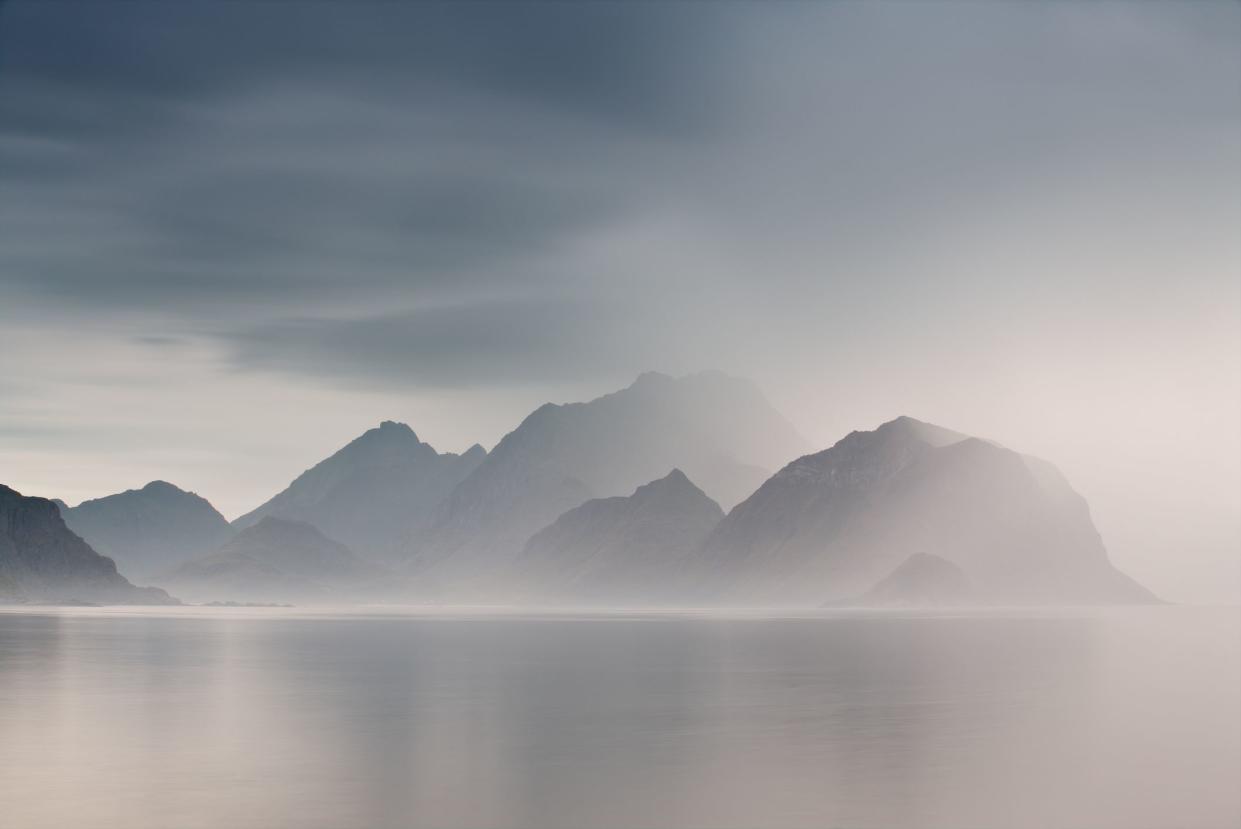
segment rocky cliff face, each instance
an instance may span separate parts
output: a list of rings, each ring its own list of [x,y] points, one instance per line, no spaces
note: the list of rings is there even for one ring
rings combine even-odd
[[[0,484],[0,600],[56,603],[65,602],[86,602],[102,604],[177,604],[176,600],[159,588],[137,588],[119,574],[113,561],[95,551],[81,538],[68,529],[56,504],[49,500],[24,496]]]
[[[631,605],[674,603],[689,593],[687,563],[723,516],[722,509],[676,468],[669,475],[638,488],[632,495],[590,500],[569,511],[531,538],[513,567],[514,583],[524,588],[528,599],[569,603]]]
[[[704,581],[713,581],[725,601],[812,603],[860,595],[914,552],[928,552],[954,563],[967,574],[985,600],[998,602],[1075,603],[1149,602],[1155,597],[1112,566],[1084,501],[1052,466],[1004,448],[907,418],[899,418],[871,432],[854,432],[826,451],[796,459],[722,520],[706,544],[701,564]]]
[[[141,488],[85,502],[73,508],[61,507],[61,513],[68,527],[83,538],[97,551],[112,558],[121,572],[129,578],[145,582],[154,573],[164,571],[194,557],[215,549],[233,534],[228,522],[207,500],[162,481],[154,481]]]
[[[318,603],[358,599],[380,579],[383,570],[358,558],[345,546],[325,536],[310,524],[267,517],[242,530],[219,551],[184,564],[158,580],[188,601],[211,601]]]
[[[568,510],[592,498],[623,495],[676,467],[698,482],[705,492],[728,505],[753,490],[775,467],[804,450],[801,438],[750,383],[715,373],[705,373],[676,379],[661,374],[643,374],[631,387],[586,403],[543,406],[530,415],[494,449],[484,462],[451,493],[430,530],[414,546],[410,569],[417,579],[427,579],[442,585],[467,586],[473,578],[505,570],[530,537]]]
[[[284,491],[253,511],[237,519],[233,525],[241,530],[268,516],[311,523],[328,536],[340,540],[358,554],[372,560],[385,561],[401,556],[409,547],[413,534],[425,525],[434,508],[487,456],[477,444],[464,454],[440,453],[419,439],[408,425],[387,421],[358,438],[293,481]]]

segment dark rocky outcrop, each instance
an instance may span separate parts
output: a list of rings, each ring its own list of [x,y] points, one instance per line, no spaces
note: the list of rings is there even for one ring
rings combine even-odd
[[[0,484],[0,601],[88,604],[177,604],[176,600],[158,588],[136,587],[118,573],[115,563],[95,550],[67,527],[56,504],[46,499],[25,496]]]

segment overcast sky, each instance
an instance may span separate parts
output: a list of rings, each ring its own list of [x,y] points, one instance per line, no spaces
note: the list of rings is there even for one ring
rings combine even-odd
[[[716,368],[752,378],[816,446],[905,413],[1053,460],[1088,499],[1116,563],[1171,599],[1237,600],[1241,583],[1241,4],[1228,3],[444,4],[325,2],[0,2],[0,483],[73,502],[164,478],[206,496],[231,518],[266,499],[296,474],[382,419],[404,420],[440,450],[493,444],[537,404],[587,398],[629,383],[639,371]]]

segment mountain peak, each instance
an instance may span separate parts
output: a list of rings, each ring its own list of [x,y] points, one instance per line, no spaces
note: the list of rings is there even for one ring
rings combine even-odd
[[[141,488],[141,492],[152,494],[186,494],[186,491],[166,481],[157,479],[149,482]]]
[[[877,428],[915,428],[919,426],[927,425],[924,422],[907,415],[898,415],[898,416],[882,424]]]
[[[174,604],[178,603],[159,588],[137,588],[119,573],[114,562],[96,551],[82,538],[67,527],[59,509],[48,499],[25,496],[0,484],[0,586],[8,586],[6,592],[23,599],[60,601],[66,599],[108,603],[135,604]]]
[[[251,526],[265,516],[305,521],[362,556],[386,559],[399,557],[403,546],[451,489],[475,468],[487,454],[478,446],[461,456],[451,453],[440,454],[432,446],[420,440],[408,424],[385,419],[298,476],[287,487],[254,510],[237,518],[232,525],[238,529]]]
[[[380,436],[390,439],[411,439],[415,441],[419,441],[415,431],[407,424],[399,421],[383,420],[378,426],[368,430],[360,437],[365,438],[369,436]]]
[[[186,563],[167,575],[165,581],[195,600],[292,601],[296,602],[333,601],[378,575],[381,571],[359,559],[348,547],[322,533],[310,523],[265,515],[254,524],[237,533],[228,543],[213,553]]]
[[[414,542],[417,572],[436,571],[436,578],[474,582],[461,591],[481,589],[488,576],[520,554],[527,540],[566,512],[593,498],[630,497],[675,466],[692,475],[693,489],[675,477],[652,488],[681,483],[669,488],[700,497],[714,509],[735,504],[756,488],[776,467],[805,452],[806,443],[752,383],[713,372],[675,378],[654,371],[641,374],[631,386],[582,402],[540,406],[492,449],[483,462],[456,488],[435,517],[434,525]],[[676,506],[693,506],[693,498],[679,496]],[[653,497],[643,508],[653,507],[658,499]]]
[[[230,546],[244,546],[248,544],[327,545],[344,547],[344,545],[325,534],[312,524],[306,521],[285,518],[267,515],[263,517],[256,523],[239,531],[230,542]]]
[[[675,468],[665,476],[639,487],[632,495],[592,499],[562,514],[559,518],[529,538],[518,561],[519,578],[537,594],[641,604],[662,599],[664,592],[688,589],[680,580],[688,573],[681,565],[693,555],[723,516],[720,506],[694,485],[680,469]]]
[[[634,389],[652,387],[672,382],[675,380],[672,376],[662,372],[654,371],[646,371],[638,375],[634,382],[630,384],[629,388]]]
[[[724,386],[730,388],[745,388],[757,391],[757,387],[749,380],[731,375],[718,369],[705,369],[680,375],[673,375],[658,371],[650,371],[642,372],[627,389],[663,389],[671,387],[681,387]]]
[[[1060,476],[1047,471],[1036,477],[1018,453],[906,416],[888,422],[873,430],[852,432],[830,448],[791,463],[725,517],[706,546],[709,560],[739,562],[726,587],[755,601],[798,601],[815,594],[834,600],[862,594],[887,572],[894,579],[882,588],[901,601],[942,601],[960,567],[990,600],[1009,602],[1068,602],[1145,603],[1150,596],[1112,566],[1083,501]],[[896,570],[906,554],[916,550],[932,555],[915,555]]]
[[[974,588],[969,578],[956,564],[938,555],[921,552],[911,555],[871,589],[863,598],[865,604],[908,606],[938,606],[971,603],[974,599]]]
[[[665,476],[638,487],[628,499],[632,503],[646,508],[652,506],[662,511],[666,509],[681,510],[692,508],[702,508],[709,511],[723,514],[718,504],[696,485],[678,468],[674,468]]]
[[[154,480],[139,488],[85,501],[72,508],[61,506],[60,511],[68,527],[98,552],[113,559],[122,573],[129,577],[144,579],[173,565],[215,548],[231,534],[227,521],[207,500],[164,480]]]
[[[701,493],[700,489],[689,479],[681,469],[673,468],[668,474],[661,478],[656,479],[639,487],[634,494],[645,493],[663,493],[683,490],[687,491],[691,490]]]
[[[693,485],[692,484],[689,479],[681,469],[675,466],[665,477],[658,480],[680,484],[681,483]]]
[[[945,446],[965,440],[968,436],[906,415],[901,415],[882,424],[873,431],[875,435],[899,435],[912,438],[937,447]]]
[[[438,454],[434,448],[420,440],[412,428],[407,424],[395,421],[385,420],[378,425],[365,431],[327,459],[328,463],[337,458],[349,458],[355,461],[368,459],[362,462],[387,462],[393,452],[405,453],[410,452],[422,455],[434,455]]]
[[[28,497],[17,491],[0,483],[0,498],[7,499],[14,499],[14,500]]]

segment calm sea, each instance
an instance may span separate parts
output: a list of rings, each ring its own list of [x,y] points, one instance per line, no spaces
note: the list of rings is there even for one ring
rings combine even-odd
[[[1135,610],[968,613],[839,613],[801,617],[460,613],[200,609],[140,611],[97,609],[0,611],[0,824],[8,829],[179,828],[590,827],[1035,827],[1184,829],[1241,826],[1241,615],[1237,610],[1160,607]]]

